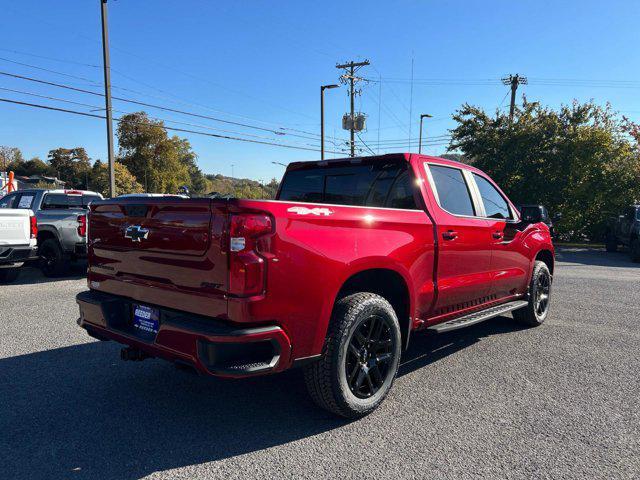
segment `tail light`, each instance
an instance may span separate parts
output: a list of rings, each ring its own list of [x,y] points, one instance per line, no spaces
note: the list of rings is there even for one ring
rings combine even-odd
[[[79,215],[77,218],[78,225],[77,230],[78,235],[82,237],[85,237],[87,232],[87,216],[85,215]]]
[[[268,243],[261,241],[266,236],[272,233],[273,227],[271,217],[265,214],[234,214],[230,216],[229,235],[229,293],[234,295],[245,296],[257,295],[263,292],[266,278],[266,267],[264,258],[260,254],[268,247]]]
[[[35,216],[30,216],[30,238],[33,239],[37,238],[38,230],[37,224],[37,220]]]

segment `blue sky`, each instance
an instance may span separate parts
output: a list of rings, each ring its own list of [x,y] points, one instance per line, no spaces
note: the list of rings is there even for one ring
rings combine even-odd
[[[379,151],[406,151],[411,129],[412,151],[416,151],[419,113],[433,114],[425,129],[426,138],[443,136],[454,124],[449,117],[464,101],[492,110],[508,107],[508,90],[498,79],[508,73],[526,74],[530,82],[518,92],[551,106],[594,99],[640,122],[640,28],[640,4],[636,1],[373,1],[363,2],[152,0],[109,0],[113,94],[266,129],[281,130],[286,135],[148,109],[155,118],[200,125],[196,127],[167,123],[171,126],[223,134],[224,129],[237,136],[310,148],[319,146],[319,85],[338,82],[337,61],[369,59],[372,65],[361,70],[360,75],[374,81],[360,84],[363,93],[355,105],[368,115],[368,129],[360,137],[376,152],[378,142],[401,140],[393,146],[385,142]],[[1,0],[2,18],[0,33],[0,70],[97,91],[102,81],[99,0]],[[92,158],[106,159],[105,121],[0,103],[0,145],[19,146],[27,157],[44,157],[51,148],[84,146]],[[264,180],[282,175],[282,167],[270,163],[319,158],[319,153],[178,133],[190,139],[204,172],[230,175],[233,163],[235,175]],[[39,94],[102,107],[102,98],[0,76],[0,88]],[[347,88],[326,92],[326,133],[341,147],[348,136],[339,123],[348,106]],[[0,90],[0,97],[83,111],[92,108]],[[114,102],[114,109],[123,112],[140,109],[126,103]],[[428,145],[426,153],[443,153],[445,145]],[[414,84],[411,95],[412,60]],[[16,62],[52,71],[39,70]],[[326,149],[337,150],[330,142]]]

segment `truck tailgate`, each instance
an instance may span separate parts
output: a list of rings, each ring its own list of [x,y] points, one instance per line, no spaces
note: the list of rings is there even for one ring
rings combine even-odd
[[[0,209],[0,246],[22,246],[30,244],[30,216],[34,214],[29,210],[21,209]]]
[[[227,258],[222,249],[221,238],[226,220],[225,204],[219,202],[214,205],[210,199],[138,198],[116,199],[92,204],[89,219],[89,284],[91,288],[128,297],[142,302],[210,316],[226,315],[226,300],[225,295],[228,275]]]

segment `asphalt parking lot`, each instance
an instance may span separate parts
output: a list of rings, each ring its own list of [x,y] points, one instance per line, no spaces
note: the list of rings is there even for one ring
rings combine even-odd
[[[120,361],[118,344],[93,341],[76,324],[75,294],[86,287],[81,268],[65,279],[52,281],[27,268],[15,284],[0,286],[0,477],[4,479],[75,478],[312,478],[640,478],[640,265],[629,262],[627,254],[573,249],[559,252],[550,317],[539,329],[521,329],[506,316],[470,328],[439,335],[415,334],[391,395],[379,410],[361,421],[347,422],[318,409],[309,399],[297,370],[272,377],[235,381],[209,379],[185,373],[158,359],[137,363]]]

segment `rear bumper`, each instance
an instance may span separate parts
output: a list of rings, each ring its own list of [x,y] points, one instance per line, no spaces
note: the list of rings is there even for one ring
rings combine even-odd
[[[154,306],[160,311],[160,325],[155,339],[151,340],[141,337],[132,328],[130,322],[133,302],[125,297],[90,290],[79,293],[76,298],[80,311],[79,325],[95,338],[102,340],[112,340],[138,349],[151,356],[191,366],[201,373],[225,377],[243,377],[277,372],[287,369],[291,363],[291,343],[285,332],[278,326],[265,326],[253,328],[242,328],[220,320]]]
[[[22,263],[37,256],[36,254],[37,250],[35,247],[27,246],[20,246],[18,247],[0,247],[0,265],[10,265],[18,263]]]

